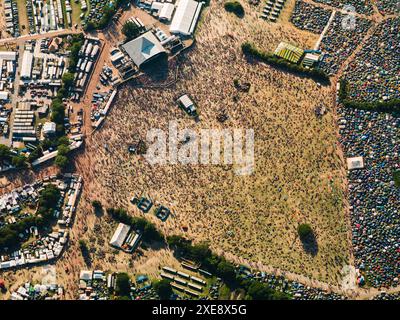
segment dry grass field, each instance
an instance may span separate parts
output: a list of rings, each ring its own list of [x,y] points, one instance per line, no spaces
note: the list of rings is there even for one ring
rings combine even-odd
[[[221,3],[214,2],[204,14],[196,35],[197,44],[180,62],[179,81],[171,88],[149,89],[126,86],[119,94],[119,98],[103,128],[93,135],[85,153],[77,160],[77,168],[84,175],[87,201],[98,199],[106,206],[127,206],[133,214],[142,214],[128,203],[133,194],[149,196],[156,204],[162,204],[172,209],[174,214],[165,224],[152,217],[167,234],[182,233],[196,241],[209,241],[214,249],[233,257],[239,257],[338,284],[341,267],[349,261],[349,253],[343,189],[344,172],[337,144],[330,88],[319,88],[315,82],[283,73],[263,64],[245,61],[239,45],[249,39],[260,48],[271,51],[282,39],[306,48],[312,47],[317,39],[315,35],[300,31],[288,24],[269,24],[257,18],[261,9],[245,5],[246,14],[243,20],[225,12]],[[141,139],[145,140],[147,131],[152,128],[168,129],[168,122],[177,119],[180,128],[200,129],[205,128],[253,128],[255,133],[255,173],[250,176],[236,176],[231,166],[179,165],[150,166],[143,158],[127,154],[127,146]],[[318,250],[316,255],[305,254],[295,228],[302,222],[309,222],[317,234]],[[190,93],[199,108],[201,121],[196,123],[175,106],[174,99],[180,93]],[[234,79],[251,83],[250,93],[238,93],[233,84]],[[322,120],[315,117],[314,108],[321,103],[327,106],[329,111]],[[230,119],[222,124],[215,119],[221,110],[225,110]],[[101,236],[104,232],[96,232],[95,237]],[[111,230],[104,233],[109,238]]]
[[[105,207],[126,207],[133,215],[142,215],[140,211],[128,202],[134,194],[150,197],[156,205],[162,204],[170,208],[174,214],[163,224],[151,212],[146,215],[167,234],[182,234],[196,241],[208,241],[213,249],[238,262],[243,259],[261,265],[270,266],[334,284],[340,284],[340,270],[350,261],[344,190],[345,172],[337,142],[331,87],[318,87],[314,81],[287,74],[260,63],[246,60],[242,54],[240,46],[244,41],[252,41],[262,50],[271,51],[282,41],[287,41],[305,48],[312,48],[319,37],[297,29],[287,22],[289,14],[285,11],[279,24],[269,24],[260,19],[261,6],[252,7],[242,1],[247,14],[241,19],[224,11],[222,2],[213,1],[210,8],[204,11],[196,35],[196,45],[176,62],[171,62],[169,79],[173,77],[175,65],[179,64],[179,79],[174,86],[166,88],[138,88],[133,84],[127,85],[119,91],[117,100],[103,127],[87,139],[85,149],[76,158],[75,167],[84,178],[84,188],[71,233],[69,245],[62,258],[56,264],[58,282],[67,289],[67,298],[73,298],[78,286],[79,271],[85,268],[137,272],[157,276],[159,268],[165,265],[177,266],[178,262],[167,248],[141,248],[132,256],[112,249],[108,244],[116,224],[105,215],[95,215],[90,201],[99,199]],[[255,134],[255,172],[249,176],[237,176],[230,165],[164,165],[152,166],[139,156],[130,155],[127,151],[128,145],[146,139],[147,130],[154,128],[168,129],[168,123],[176,119],[180,128],[190,128],[196,131],[206,128],[221,129],[253,129]],[[303,222],[309,223],[315,231],[318,246],[316,254],[305,253],[297,234],[297,225]],[[174,103],[174,98],[180,93],[188,93],[197,104],[200,112],[200,121],[196,122],[186,116]],[[77,243],[80,239],[85,239],[92,251],[92,266],[85,266]],[[234,86],[234,78],[252,84],[249,93],[239,92]],[[329,112],[320,119],[315,116],[314,108],[323,103]],[[222,124],[215,118],[223,109],[230,118]],[[2,275],[8,280],[16,276],[12,271]],[[11,188],[7,181],[0,181],[5,189]],[[293,6],[292,0],[285,10]]]

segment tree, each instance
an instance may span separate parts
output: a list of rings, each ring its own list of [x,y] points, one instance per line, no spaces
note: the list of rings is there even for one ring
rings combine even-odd
[[[298,232],[299,236],[302,241],[307,240],[313,233],[311,226],[309,224],[303,223],[298,226]]]
[[[248,289],[247,293],[249,297],[253,300],[271,300],[272,296],[272,292],[267,286],[262,284],[262,283],[256,281],[251,284]]]
[[[125,273],[118,273],[116,279],[116,291],[117,295],[122,296],[129,296],[130,294],[130,281],[129,276]]]
[[[138,26],[134,23],[130,21],[129,21],[125,23],[122,28],[122,32],[126,37],[129,40],[133,39],[139,36],[143,28],[142,28]]]
[[[17,168],[22,168],[26,166],[26,159],[25,157],[21,155],[17,155],[12,157],[12,165],[16,167]]]
[[[69,141],[68,137],[64,136],[62,136],[58,138],[57,143],[58,145],[62,145],[69,146]]]
[[[73,86],[74,80],[74,74],[69,72],[67,72],[62,76],[62,80],[64,85],[66,89],[68,89]]]
[[[91,266],[92,262],[89,249],[85,240],[81,239],[80,241],[79,239],[79,246],[84,260],[87,266]]]
[[[94,22],[90,21],[88,21],[85,26],[84,29],[85,32],[89,32],[95,30],[96,28],[96,26]]]
[[[102,209],[102,205],[100,201],[98,200],[93,200],[92,202],[92,206],[93,206],[95,210],[100,210]]]
[[[69,146],[68,145],[60,144],[57,149],[58,151],[58,155],[61,156],[66,156],[70,150]]]
[[[3,144],[0,144],[0,161],[10,160],[11,155],[10,148],[7,146]]]
[[[53,184],[49,184],[44,187],[40,194],[39,201],[39,207],[50,208],[55,208],[59,199],[61,195],[60,190]]]
[[[172,293],[172,288],[169,281],[165,279],[162,279],[154,284],[154,288],[161,300],[166,300],[170,299],[171,296],[173,292]]]
[[[230,282],[234,282],[236,279],[236,275],[234,266],[230,263],[225,260],[222,260],[217,266],[217,274],[225,281],[229,283]]]
[[[57,155],[55,159],[55,165],[59,167],[62,171],[63,170],[68,166],[69,161],[67,157],[63,155]]]
[[[143,239],[146,241],[154,241],[159,242],[163,240],[163,236],[162,235],[157,229],[154,224],[150,223],[151,222],[145,221],[147,222],[144,227],[143,232]]]

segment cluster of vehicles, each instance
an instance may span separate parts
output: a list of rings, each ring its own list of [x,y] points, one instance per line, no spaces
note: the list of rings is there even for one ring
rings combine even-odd
[[[4,0],[5,19],[7,31],[8,32],[13,36],[16,37],[20,36],[19,23],[18,9],[17,4],[15,0]]]
[[[0,105],[0,133],[5,136],[8,136],[9,132],[9,124],[8,124],[10,113],[11,115],[12,110],[10,109],[5,108],[3,105]]]

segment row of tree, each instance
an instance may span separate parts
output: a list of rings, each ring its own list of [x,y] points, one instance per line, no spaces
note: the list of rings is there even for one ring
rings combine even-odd
[[[309,69],[297,64],[292,63],[286,60],[269,53],[264,52],[260,51],[252,44],[248,42],[242,43],[242,52],[247,56],[251,56],[260,60],[268,64],[281,69],[292,73],[309,77],[315,80],[325,84],[329,84],[330,82],[329,76],[323,71],[321,69],[315,68]]]
[[[168,245],[180,255],[187,257],[192,260],[201,264],[202,268],[203,268],[214,274],[222,279],[230,289],[234,289],[239,288],[245,290],[247,299],[268,300],[276,300],[289,299],[289,296],[278,291],[273,290],[265,284],[252,280],[244,279],[237,274],[235,266],[223,257],[219,256],[212,252],[206,243],[193,244],[188,240],[178,235],[168,236],[167,239]]]
[[[125,209],[120,208],[114,209],[116,208],[107,208],[107,214],[111,216],[111,217],[119,222],[126,224],[141,232],[142,234],[142,239],[147,242],[163,242],[165,238],[161,231],[158,230],[155,225],[146,219],[141,217],[136,217],[129,215]]]
[[[400,99],[394,99],[386,101],[374,101],[376,102],[357,101],[351,100],[348,96],[348,82],[344,79],[340,79],[340,87],[338,95],[339,100],[345,107],[349,108],[365,110],[372,111],[385,112],[389,112],[400,113]]]

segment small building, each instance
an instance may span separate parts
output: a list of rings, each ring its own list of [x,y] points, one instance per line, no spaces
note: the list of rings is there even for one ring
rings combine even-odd
[[[163,6],[159,12],[159,20],[162,21],[171,21],[173,12],[174,12],[175,6],[171,3],[164,3]]]
[[[9,97],[9,93],[6,91],[0,91],[0,101],[7,101]]]
[[[170,32],[174,34],[179,34],[185,36],[189,36],[193,34],[196,25],[199,18],[200,12],[201,12],[202,2],[198,2],[193,0],[180,0],[178,4],[170,26]]]
[[[294,46],[285,42],[281,42],[276,49],[274,53],[277,56],[290,62],[295,64],[299,63],[299,62],[302,57],[304,53],[304,50]]]
[[[162,57],[166,57],[167,55],[166,51],[157,38],[153,34],[150,30],[140,36],[122,45],[123,50],[126,52],[133,61],[139,68],[150,62]]]
[[[319,60],[320,56],[316,54],[310,53],[306,53],[302,63],[304,66],[312,68]]]
[[[362,169],[364,168],[364,164],[363,157],[359,156],[361,157],[357,157],[347,158],[347,162],[348,170]]]
[[[80,280],[87,281],[91,281],[93,276],[93,272],[91,271],[86,270],[82,270],[80,273]]]
[[[56,123],[52,122],[46,122],[43,127],[43,134],[46,136],[50,136],[55,134],[56,132]]]

